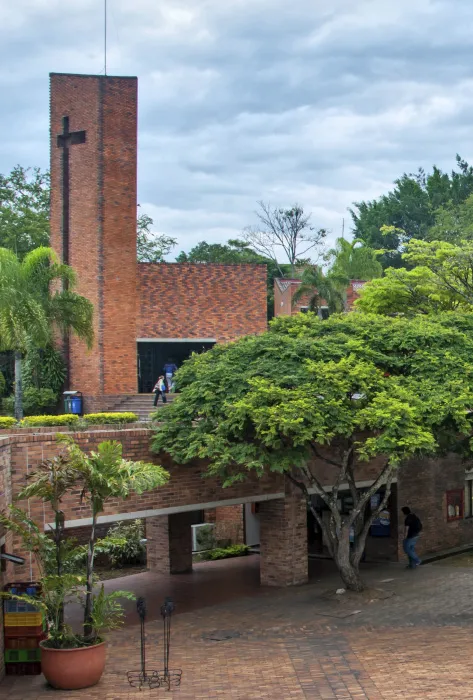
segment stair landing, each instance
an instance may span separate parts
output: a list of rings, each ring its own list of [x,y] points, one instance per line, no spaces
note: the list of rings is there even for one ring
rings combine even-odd
[[[121,399],[113,407],[112,411],[127,412],[132,412],[138,415],[140,421],[144,422],[149,421],[150,414],[154,413],[156,410],[160,410],[165,406],[169,405],[174,400],[175,394],[171,393],[166,395],[167,403],[163,404],[161,397],[156,408],[153,405],[155,396],[153,392],[149,394],[143,394],[129,395]]]

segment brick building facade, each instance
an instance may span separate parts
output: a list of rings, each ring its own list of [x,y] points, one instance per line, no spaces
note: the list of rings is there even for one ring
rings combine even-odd
[[[293,315],[308,308],[309,298],[300,298],[297,303],[293,303],[293,298],[295,293],[301,284],[301,280],[296,278],[294,279],[282,279],[276,278],[274,284],[274,316]],[[360,289],[364,286],[365,282],[360,280],[350,280],[349,284],[346,291],[346,299],[345,303],[347,312],[353,308],[354,301],[358,298]],[[324,303],[322,299],[321,306],[323,307]]]
[[[69,388],[84,392],[86,410],[113,408],[123,396],[151,390],[168,352],[177,357],[177,363],[192,351],[245,335],[263,332],[266,328],[266,267],[259,265],[190,265],[137,263],[136,237],[137,186],[137,79],[133,77],[91,76],[52,73],[50,77],[51,187],[51,246],[77,271],[78,291],[94,303],[95,344],[91,351],[73,337],[64,345],[69,367]],[[139,384],[139,368],[151,375]],[[140,350],[139,341],[149,344]]]

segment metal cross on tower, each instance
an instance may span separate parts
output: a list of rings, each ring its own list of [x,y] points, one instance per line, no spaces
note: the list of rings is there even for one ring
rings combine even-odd
[[[62,117],[63,133],[57,136],[57,147],[62,149],[62,252],[62,256],[64,264],[69,264],[69,235],[70,223],[69,219],[70,203],[70,180],[69,176],[70,166],[69,159],[70,147],[77,144],[82,144],[86,142],[86,131],[69,132],[69,116]]]

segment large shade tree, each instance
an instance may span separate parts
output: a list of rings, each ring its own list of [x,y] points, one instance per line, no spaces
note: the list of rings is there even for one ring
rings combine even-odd
[[[56,334],[62,335],[72,332],[91,346],[93,341],[93,307],[90,301],[74,291],[76,276],[72,268],[59,262],[57,255],[51,248],[40,247],[30,251],[21,261],[14,252],[0,247],[0,350],[14,351],[15,360],[15,417],[19,419],[23,417],[22,396],[22,359],[27,353],[29,348],[49,347],[54,341]]]
[[[160,420],[164,422],[155,432],[153,449],[170,453],[176,461],[184,463],[197,458],[209,460],[209,472],[220,477],[225,485],[244,480],[252,471],[260,477],[269,471],[282,474],[301,492],[325,536],[345,584],[354,591],[364,588],[358,569],[369,527],[385,506],[396,470],[408,458],[461,446],[468,452],[471,426],[470,413],[473,400],[473,368],[471,364],[473,316],[442,315],[436,318],[390,318],[361,314],[336,315],[324,323],[311,313],[275,319],[268,333],[240,340],[190,358],[179,371],[177,378],[181,392]],[[355,505],[350,515],[341,515],[336,504],[342,483],[348,484]],[[362,462],[373,459],[374,481],[368,490],[357,488]],[[329,521],[324,520],[310,498],[315,492],[330,512]],[[383,494],[378,507],[369,511],[370,496],[379,490]],[[355,526],[360,533],[354,549],[349,546],[350,529]],[[330,490],[324,489],[327,470],[331,470]]]

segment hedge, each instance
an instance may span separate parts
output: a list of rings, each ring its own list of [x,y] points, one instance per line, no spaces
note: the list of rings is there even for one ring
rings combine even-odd
[[[10,428],[17,424],[20,427],[49,427],[66,426],[86,429],[88,425],[96,425],[119,424],[137,422],[139,419],[136,414],[129,412],[105,413],[97,413],[85,414],[82,418],[75,414],[29,416],[17,423],[15,419],[10,417],[0,417],[0,427]],[[1,423],[5,421],[5,426]]]
[[[16,423],[17,422],[15,418],[11,417],[0,416],[0,429],[5,429],[13,427]]]
[[[241,544],[237,544],[222,548],[215,548],[204,552],[198,553],[198,557],[202,560],[216,560],[244,556],[248,554],[250,550],[249,546]]]
[[[52,415],[32,416],[26,417],[19,422],[19,427],[47,427],[62,426],[66,425],[71,427],[79,421],[79,416],[72,414],[64,414],[62,415]]]
[[[129,423],[136,422],[140,419],[135,413],[129,412],[105,412],[103,413],[96,413],[86,414],[82,417],[87,423],[92,425],[97,424],[106,424]]]

